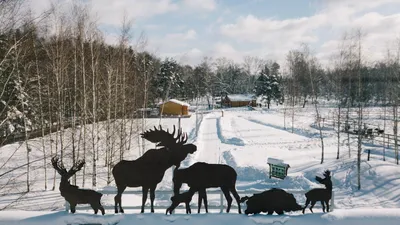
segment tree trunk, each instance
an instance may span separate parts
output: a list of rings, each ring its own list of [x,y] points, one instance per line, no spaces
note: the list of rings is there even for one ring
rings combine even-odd
[[[340,153],[340,132],[341,116],[341,107],[339,102],[338,113],[337,130],[337,154],[336,159],[339,159]],[[345,124],[345,130],[348,128],[346,128],[347,126],[347,121]]]
[[[46,148],[44,140],[45,132],[45,127],[43,107],[42,94],[41,78],[40,73],[38,59],[37,51],[37,47],[35,43],[35,41],[33,41],[33,48],[35,56],[36,76],[37,76],[38,84],[39,107],[40,115],[41,135],[41,141],[43,154],[43,158],[44,178],[44,186],[46,191],[47,189],[47,165],[46,161],[47,159],[46,152]]]

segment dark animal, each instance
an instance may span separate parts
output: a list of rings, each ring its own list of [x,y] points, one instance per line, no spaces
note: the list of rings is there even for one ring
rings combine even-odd
[[[331,171],[327,170],[323,174],[325,178],[321,178],[317,176],[316,177],[315,179],[320,183],[325,185],[325,189],[323,188],[316,188],[309,191],[305,194],[306,198],[306,203],[302,211],[304,215],[305,209],[311,201],[310,211],[313,212],[312,209],[318,200],[322,203],[323,212],[325,212],[325,209],[324,202],[326,205],[327,212],[329,212],[329,200],[331,199],[332,195],[332,183],[331,179],[330,172]]]
[[[368,137],[373,138],[373,129],[371,128],[367,128],[369,129],[366,129],[365,133],[365,137],[368,138]]]
[[[297,204],[296,200],[293,195],[293,194],[285,192],[284,190],[275,188],[270,189],[261,193],[257,193],[250,197],[244,196],[246,197],[241,198],[241,202],[246,202],[247,208],[245,211],[245,215],[252,214],[258,214],[262,212],[268,213],[268,215],[272,215],[274,211],[280,215],[284,214],[284,210],[286,212],[301,210],[303,208]]]
[[[174,193],[175,195],[179,194],[180,189],[183,183],[186,183],[189,187],[194,189],[198,191],[199,198],[198,199],[198,213],[200,213],[201,205],[203,199],[206,211],[208,214],[208,206],[207,201],[206,188],[220,187],[227,201],[227,207],[226,212],[230,211],[232,200],[230,193],[231,192],[236,200],[238,205],[238,212],[241,213],[240,198],[237,192],[235,187],[236,183],[237,175],[236,171],[231,167],[227,165],[215,164],[210,164],[202,162],[198,162],[185,169],[178,169],[174,170],[173,182],[174,184]]]
[[[380,128],[375,128],[376,133],[379,135],[384,134],[384,130],[378,129]]]
[[[78,186],[72,185],[70,184],[69,179],[71,177],[83,167],[86,161],[81,160],[74,164],[72,168],[67,172],[62,162],[60,162],[58,157],[56,156],[51,159],[52,164],[54,168],[61,176],[61,180],[59,189],[61,194],[70,205],[71,211],[73,213],[75,213],[77,204],[90,204],[93,209],[95,214],[97,214],[99,209],[101,211],[103,216],[105,213],[105,211],[100,201],[101,201],[102,194],[93,190],[79,189]]]
[[[164,130],[163,131],[161,125],[158,130],[156,129],[147,131],[141,134],[141,137],[153,143],[158,143],[157,146],[164,146],[160,149],[150,149],[137,159],[132,161],[126,160],[122,160],[114,166],[112,172],[114,177],[118,192],[114,199],[115,201],[115,213],[118,213],[118,204],[119,206],[119,211],[123,213],[121,198],[122,194],[127,187],[142,187],[142,200],[141,213],[143,213],[145,204],[147,199],[148,192],[150,189],[151,211],[153,214],[154,208],[155,190],[158,183],[162,180],[166,170],[174,165],[179,168],[181,162],[186,158],[189,153],[192,154],[198,149],[194,144],[185,144],[187,140],[186,134],[182,134],[182,130],[178,129],[177,137],[175,137],[175,125],[172,133]]]
[[[196,191],[192,190],[194,189],[189,189],[189,191],[176,195],[172,196],[171,199],[172,203],[170,207],[166,209],[166,216],[168,213],[172,214],[173,210],[181,203],[185,203],[186,211],[187,214],[191,214],[190,201],[191,203],[192,198]]]

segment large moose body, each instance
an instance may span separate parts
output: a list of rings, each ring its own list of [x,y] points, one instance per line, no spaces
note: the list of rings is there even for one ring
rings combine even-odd
[[[148,191],[150,191],[151,208],[151,212],[154,213],[154,208],[155,190],[157,186],[161,181],[167,169],[174,165],[178,169],[181,162],[186,158],[188,154],[193,154],[198,148],[192,144],[185,144],[187,140],[186,134],[183,134],[181,129],[178,129],[177,137],[175,137],[175,125],[172,133],[164,130],[163,131],[161,125],[158,129],[150,130],[141,134],[141,137],[153,143],[159,143],[156,145],[164,147],[160,149],[150,149],[137,159],[132,161],[126,160],[122,160],[114,166],[112,171],[117,187],[118,192],[114,199],[115,203],[115,213],[118,213],[118,204],[119,206],[119,212],[123,213],[121,198],[122,194],[127,187],[142,187],[142,200],[141,213],[143,213],[145,204],[147,199]]]

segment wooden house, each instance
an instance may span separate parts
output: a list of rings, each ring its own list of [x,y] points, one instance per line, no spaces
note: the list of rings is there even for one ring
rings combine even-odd
[[[231,94],[224,97],[223,97],[221,101],[221,105],[227,107],[240,107],[249,106],[256,107],[256,99],[253,95],[249,94]]]
[[[177,115],[188,116],[189,114],[189,106],[191,106],[187,103],[176,99],[171,99],[163,103],[159,104],[159,111],[164,115]]]

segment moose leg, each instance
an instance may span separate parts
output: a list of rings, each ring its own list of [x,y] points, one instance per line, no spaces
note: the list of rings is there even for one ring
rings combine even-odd
[[[313,213],[313,210],[312,209],[316,203],[317,202],[313,200],[311,203],[311,204],[310,208],[309,208],[312,213]]]
[[[227,207],[226,212],[229,213],[231,207],[232,201],[232,197],[230,196],[229,189],[225,187],[221,187],[221,189],[227,201]]]
[[[202,190],[199,190],[198,193],[198,213],[200,213],[202,202],[202,198],[203,198],[202,194]]]
[[[306,199],[306,202],[304,207],[302,211],[303,215],[305,212],[305,210],[310,202],[310,200],[308,199]]]
[[[240,197],[237,192],[235,186],[232,186],[234,187],[230,189],[230,190],[234,197],[237,203],[238,207],[238,213],[241,214],[241,208],[240,201]]]
[[[142,190],[142,200],[141,213],[144,213],[144,207],[147,200],[147,197],[149,188],[148,187],[144,187],[143,185]]]
[[[71,201],[70,206],[71,213],[75,213],[76,211],[76,207],[77,203],[73,202],[73,204]]]
[[[206,189],[203,189],[202,192],[202,196],[204,203],[206,213],[208,213],[208,203],[207,198]]]
[[[324,212],[325,212],[325,208],[324,201],[322,199],[321,203],[323,211]]]
[[[155,186],[150,188],[150,192],[151,208],[151,213],[154,213],[154,206],[155,194],[156,184]]]
[[[126,186],[117,186],[117,194],[114,198],[115,204],[115,213],[118,213],[118,208],[117,208],[119,204],[119,211],[122,213],[124,213],[124,210],[122,208],[122,199],[121,201],[122,194],[126,188]]]
[[[186,214],[189,214],[190,213],[190,209],[189,202],[185,202]]]

